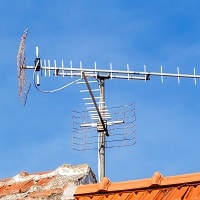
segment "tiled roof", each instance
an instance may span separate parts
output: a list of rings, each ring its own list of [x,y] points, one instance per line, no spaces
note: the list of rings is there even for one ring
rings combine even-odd
[[[187,174],[175,176],[165,177],[157,171],[152,178],[137,180],[122,182],[118,182],[112,183],[107,177],[103,178],[101,183],[92,184],[86,185],[82,185],[78,186],[75,192],[75,200],[135,200],[178,200],[200,200],[200,173]]]
[[[96,178],[90,167],[86,164],[74,166],[68,165],[64,165],[59,167],[53,171],[30,174],[26,172],[22,172],[18,174],[12,178],[0,180],[0,200],[41,200],[43,199],[54,200],[60,199],[65,200],[73,199],[73,195],[77,185],[84,184],[92,183],[96,183]]]

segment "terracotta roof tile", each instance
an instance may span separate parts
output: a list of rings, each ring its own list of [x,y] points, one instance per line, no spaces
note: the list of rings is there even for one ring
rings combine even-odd
[[[119,182],[113,183],[107,178],[103,178],[101,183],[92,184],[86,185],[81,185],[77,187],[75,194],[75,200],[118,200],[118,199],[123,200],[141,200],[145,199],[152,200],[150,199],[159,200],[165,200],[169,199],[180,200],[200,200],[200,173],[186,174],[177,176],[165,177],[157,171],[151,178],[123,182]]]
[[[25,192],[34,184],[33,181],[24,181],[26,182],[18,183],[14,183],[10,185],[11,184],[7,185],[6,185],[1,189],[0,196],[4,196],[9,194],[11,193],[13,194]]]
[[[44,178],[42,178],[39,180],[38,181],[35,185],[38,186],[45,186],[49,184],[49,182],[53,180],[54,178],[55,180],[55,176],[51,177],[50,179],[50,177]]]
[[[85,164],[83,165],[72,166],[70,165],[64,165],[58,168],[53,171],[47,172],[42,172],[31,174],[26,172],[22,172],[18,174],[12,178],[0,180],[0,200],[22,200],[29,199],[27,200],[46,199],[50,200],[53,199],[71,199],[77,186],[77,185],[81,184],[96,183],[96,178],[90,167]]]
[[[21,184],[19,188],[19,192],[22,193],[23,193],[29,190],[29,188],[33,186],[34,185],[34,181],[32,180],[28,181],[26,181]]]
[[[38,191],[32,192],[29,196],[34,199],[34,198],[38,198],[38,197],[42,199],[44,199],[50,196],[55,195],[59,195],[63,193],[64,189],[60,188],[56,188],[58,189],[54,189],[42,191]]]

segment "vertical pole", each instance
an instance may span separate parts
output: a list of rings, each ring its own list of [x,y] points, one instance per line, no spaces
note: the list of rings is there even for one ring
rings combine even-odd
[[[99,147],[98,151],[99,155],[98,154],[99,160],[99,181],[101,181],[105,175],[105,131],[100,131],[99,134]],[[100,104],[99,106],[102,118],[104,119],[105,102],[105,89],[104,85],[105,83],[103,78],[101,79],[100,80]]]
[[[83,77],[92,99],[97,112],[99,117],[99,122],[100,128],[98,128],[98,123],[97,126],[97,130],[99,134],[98,137],[98,171],[99,181],[101,181],[104,176],[105,178],[105,137],[109,135],[108,133],[107,126],[104,119],[105,111],[105,81],[104,83],[105,78],[100,76],[98,77],[100,81],[100,97],[99,108],[93,94],[90,85],[84,72],[83,70],[82,75]]]

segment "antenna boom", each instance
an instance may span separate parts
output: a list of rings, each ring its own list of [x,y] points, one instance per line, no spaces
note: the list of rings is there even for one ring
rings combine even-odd
[[[72,77],[77,76],[82,77],[82,72],[84,71],[86,77],[92,77],[96,78],[101,74],[105,74],[107,78],[115,79],[140,80],[150,80],[149,77],[152,76],[168,77],[181,78],[187,78],[200,79],[200,75],[195,73],[193,74],[189,74],[179,73],[179,69],[177,73],[164,73],[161,65],[161,72],[142,71],[125,70],[121,70],[105,69],[90,68],[86,68],[76,67],[78,68],[68,67],[46,66],[42,66],[42,61],[41,63],[41,70],[55,72],[55,68],[56,68],[56,72],[55,76],[68,76]],[[24,69],[30,69],[34,70],[36,66],[23,66]],[[194,67],[194,72],[196,71]]]

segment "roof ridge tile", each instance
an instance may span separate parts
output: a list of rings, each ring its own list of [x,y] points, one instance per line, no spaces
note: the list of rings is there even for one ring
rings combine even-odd
[[[163,175],[159,172],[155,172],[153,176],[152,177],[151,182],[151,186],[155,186],[160,185],[162,180],[163,180]]]
[[[104,177],[100,183],[99,183],[98,187],[98,191],[107,191],[109,186],[110,186],[111,182],[107,177]]]

